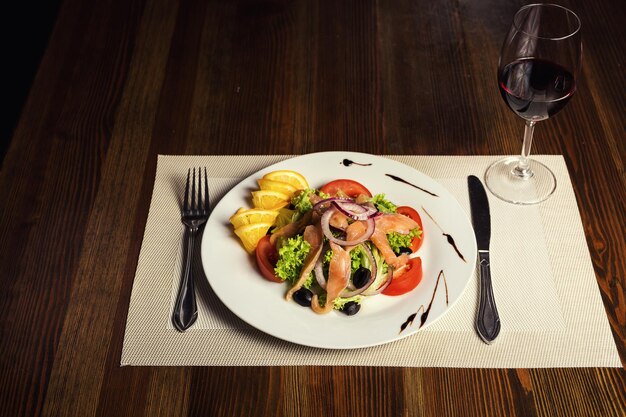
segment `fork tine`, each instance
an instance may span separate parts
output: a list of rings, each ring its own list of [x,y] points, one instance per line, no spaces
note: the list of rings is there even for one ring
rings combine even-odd
[[[203,206],[202,193],[202,172],[200,167],[198,167],[198,188],[197,205],[196,209],[199,214],[201,213],[203,209],[202,204]]]
[[[197,209],[196,202],[195,186],[196,182],[195,177],[195,173],[196,171],[194,167],[193,171],[192,180],[191,200],[191,210],[194,211]]]
[[[207,214],[209,211],[209,195],[208,180],[206,167],[204,167],[205,193],[204,209]]]
[[[190,177],[191,173],[191,169],[189,169],[188,172],[186,183],[184,198],[183,205],[183,211],[188,213],[189,209],[189,198],[188,200],[189,193]]]

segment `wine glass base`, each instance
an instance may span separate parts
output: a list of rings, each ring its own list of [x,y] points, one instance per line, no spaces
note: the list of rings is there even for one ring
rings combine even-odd
[[[549,198],[554,192],[556,188],[556,178],[550,169],[544,165],[532,159],[528,159],[530,175],[523,177],[515,170],[521,157],[513,156],[496,162],[487,169],[485,176],[485,182],[488,189],[497,197],[505,201],[516,204],[525,205],[537,204]]]

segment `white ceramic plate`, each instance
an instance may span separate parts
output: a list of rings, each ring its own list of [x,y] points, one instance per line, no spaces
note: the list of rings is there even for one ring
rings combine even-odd
[[[470,220],[456,200],[442,185],[411,167],[383,157],[354,152],[324,152],[299,156],[268,167],[246,178],[227,193],[215,207],[206,225],[202,245],[202,262],[211,287],[223,303],[236,315],[259,330],[281,339],[303,345],[322,348],[343,349],[364,347],[382,344],[411,335],[445,315],[461,297],[474,271],[476,259],[476,243]],[[288,285],[269,282],[262,277],[256,267],[254,257],[247,254],[228,221],[229,217],[241,207],[251,207],[250,191],[258,189],[256,180],[272,170],[287,169],[298,171],[306,177],[311,187],[317,188],[334,179],[345,178],[356,180],[364,185],[374,194],[383,193],[395,204],[413,206],[422,217],[425,240],[419,252],[422,257],[424,276],[417,288],[407,294],[395,297],[380,295],[366,298],[362,303],[360,311],[353,317],[334,311],[326,315],[318,315],[309,309],[283,299]],[[444,233],[450,235],[456,246],[449,244]],[[348,164],[349,160],[364,165]]]

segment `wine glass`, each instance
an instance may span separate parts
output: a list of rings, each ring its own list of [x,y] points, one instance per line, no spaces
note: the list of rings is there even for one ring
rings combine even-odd
[[[552,4],[532,4],[522,7],[515,15],[512,24],[501,50],[498,67],[498,79],[500,92],[507,106],[526,121],[521,155],[506,158],[495,163],[489,167],[485,175],[486,185],[493,194],[505,201],[518,204],[534,204],[546,200],[556,189],[556,178],[547,166],[529,158],[535,124],[552,116],[562,109],[576,91],[576,81],[582,58],[582,47],[580,35],[581,22],[577,15],[567,8]]]

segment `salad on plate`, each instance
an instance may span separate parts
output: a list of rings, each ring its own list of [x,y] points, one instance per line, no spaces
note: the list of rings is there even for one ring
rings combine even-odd
[[[305,178],[296,171],[282,170],[270,172],[257,180],[260,189],[252,192],[253,209],[241,208],[229,218],[235,233],[240,238],[245,249],[254,256],[261,276],[270,281],[289,284],[284,297],[321,315],[337,310],[349,315],[358,313],[364,300],[377,295],[400,296],[416,288],[422,279],[422,259],[417,255],[424,239],[420,215],[413,207],[397,206],[381,193],[373,195],[362,183],[349,179],[335,179],[318,188],[311,188]]]

